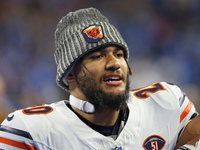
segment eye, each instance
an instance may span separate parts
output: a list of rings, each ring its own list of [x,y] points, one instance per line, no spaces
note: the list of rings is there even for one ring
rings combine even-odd
[[[87,55],[82,58],[85,59],[89,59],[93,60],[100,59],[102,56],[103,55],[99,52],[94,52],[92,53]]]
[[[118,52],[114,55],[118,58],[124,57],[124,53],[122,52]]]
[[[100,53],[95,53],[93,54],[88,58],[93,59],[94,59],[94,60],[102,58],[104,55]]]
[[[99,59],[103,56],[101,55],[95,55],[90,58],[94,59]]]

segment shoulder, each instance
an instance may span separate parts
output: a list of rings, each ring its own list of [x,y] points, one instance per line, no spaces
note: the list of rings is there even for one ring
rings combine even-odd
[[[78,118],[74,121],[74,119],[76,116],[66,105],[67,101],[61,101],[59,102],[50,104],[49,106],[48,104],[37,106],[29,107],[24,109],[18,110],[8,115],[8,119],[4,120],[0,127],[0,136],[6,139],[10,139],[16,142],[29,143],[29,145],[35,145],[41,149],[48,147],[48,149],[58,149],[54,147],[70,144],[71,146],[71,139],[76,138],[76,136],[74,133],[72,124],[76,123],[79,124],[77,121],[79,121]],[[0,149],[1,147],[1,140],[0,142]],[[82,128],[80,125],[77,127]],[[62,141],[65,140],[65,142]]]
[[[17,110],[9,114],[6,119],[2,122],[2,125],[7,126],[8,126],[26,131],[32,132],[30,131],[32,130],[36,130],[40,128],[45,128],[45,126],[49,125],[50,122],[51,124],[51,120],[55,120],[59,114],[59,110],[66,106],[64,100],[59,102],[50,104],[45,104],[36,106],[28,107],[23,109]],[[65,107],[65,108],[66,109],[68,107]]]
[[[51,134],[49,132],[53,130],[53,131],[57,131],[53,128],[57,128],[60,123],[59,121],[62,121],[62,112],[64,109],[66,113],[69,113],[68,106],[67,108],[65,104],[66,102],[64,101],[60,101],[60,102],[49,104],[50,105],[46,104],[43,105],[30,107],[18,110],[14,112],[9,114],[7,118],[3,121],[0,127],[0,134],[2,138],[11,140],[15,143],[20,143],[24,146],[23,142],[24,143],[26,143],[30,145],[35,146],[35,144],[40,145],[43,147],[46,147],[41,143],[45,143],[45,140],[47,140],[46,135],[47,135]],[[1,146],[1,140],[0,142],[0,148]]]
[[[179,109],[180,112],[182,112],[188,109],[189,108],[195,110],[192,112],[196,111],[192,103],[186,95],[178,86],[171,83],[161,82],[156,82],[152,84],[141,88],[130,91],[130,93],[134,99],[136,99],[140,102],[144,102],[150,104],[157,104],[161,107],[165,109],[171,110],[175,110]],[[154,102],[156,103],[153,103]]]
[[[180,115],[180,122],[183,122],[183,120],[186,120],[186,123],[195,113],[196,115],[196,110],[194,106],[187,96],[186,95],[178,86],[171,83],[161,82],[157,82],[150,85],[131,91],[130,92],[132,99],[134,99],[138,101],[142,106],[144,109],[145,105],[147,107],[154,107],[158,108],[162,110],[169,110],[172,112],[176,112],[176,114]]]
[[[163,82],[155,82],[151,84],[137,89],[131,90],[130,92],[134,93],[135,96],[140,99],[144,99],[149,97],[148,93],[149,94],[152,94],[157,93],[155,94],[160,94],[161,91],[162,94],[171,94],[175,96],[175,97],[180,96],[181,92],[181,89],[177,86],[171,83]],[[159,90],[160,92],[158,92]]]
[[[160,105],[164,107],[169,107],[169,105],[172,105],[178,107],[179,100],[183,95],[183,93],[179,87],[173,84],[164,82],[156,82],[152,84],[141,88],[130,91],[131,95],[137,99],[141,101],[150,102],[150,101],[154,101],[158,103]]]

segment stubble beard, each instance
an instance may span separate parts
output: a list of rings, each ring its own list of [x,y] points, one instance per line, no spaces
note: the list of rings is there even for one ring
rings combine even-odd
[[[77,77],[77,82],[78,86],[85,96],[90,103],[94,105],[96,113],[97,112],[102,112],[106,110],[112,110],[125,109],[127,106],[127,102],[129,98],[129,83],[130,85],[129,79],[129,75],[127,75],[126,86],[124,91],[118,94],[105,92],[98,84],[100,84],[101,83],[96,83],[93,77],[87,74],[87,75],[81,77]]]

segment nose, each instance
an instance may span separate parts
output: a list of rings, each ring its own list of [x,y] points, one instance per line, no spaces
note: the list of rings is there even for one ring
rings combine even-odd
[[[106,70],[114,71],[119,69],[121,65],[118,59],[113,55],[108,55],[110,56],[107,56],[106,66]]]

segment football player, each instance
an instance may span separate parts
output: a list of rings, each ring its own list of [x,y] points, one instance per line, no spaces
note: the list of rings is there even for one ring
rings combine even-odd
[[[158,150],[189,149],[193,150],[199,147],[198,143],[200,134],[200,118],[193,105],[184,92],[177,86],[173,84],[164,82],[157,82],[147,86],[131,91],[129,88],[129,77],[131,70],[128,63],[129,55],[129,51],[127,45],[118,31],[114,26],[110,24],[107,18],[94,8],[88,8],[71,12],[64,16],[58,24],[55,33],[56,44],[55,59],[57,66],[57,74],[56,81],[60,87],[70,92],[69,100],[65,100],[53,103],[30,107],[16,111],[8,115],[0,127],[0,149],[7,150],[16,150],[20,149],[35,150],[102,150]]]

